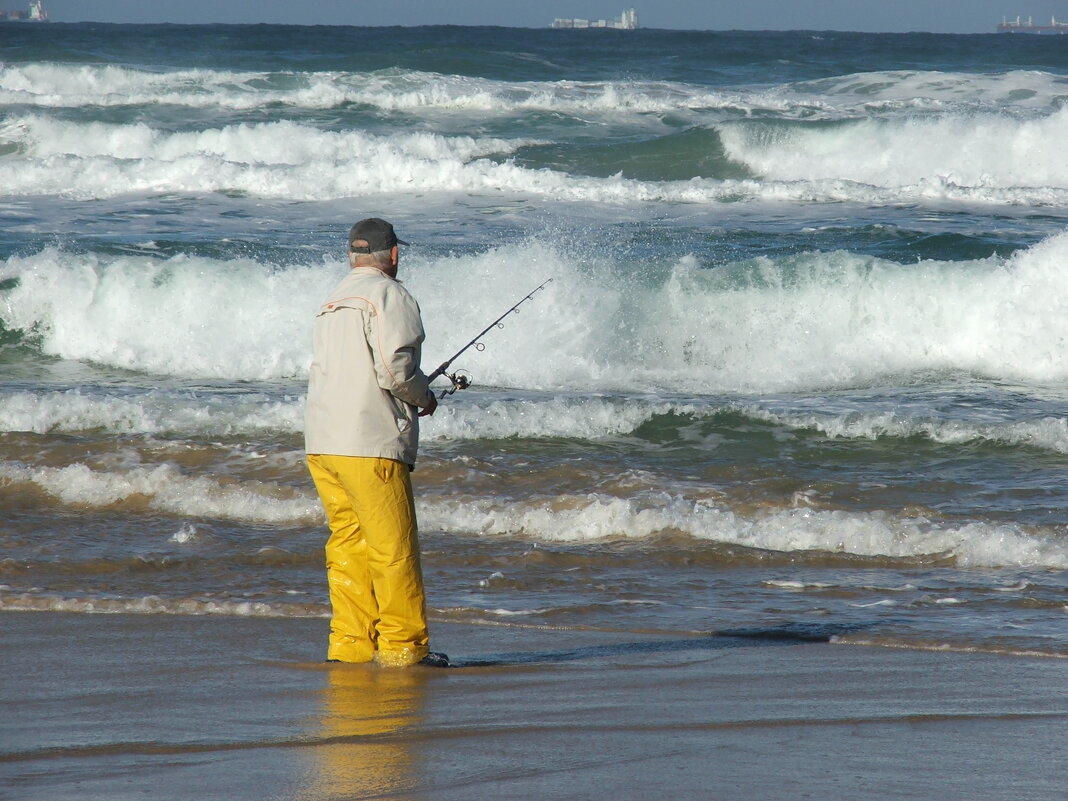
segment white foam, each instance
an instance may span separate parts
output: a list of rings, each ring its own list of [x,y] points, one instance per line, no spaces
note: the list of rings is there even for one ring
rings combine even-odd
[[[533,240],[495,248],[478,255],[427,258],[413,252],[406,263],[406,283],[421,303],[428,336],[423,355],[428,366],[448,356],[547,276],[555,280],[486,339],[486,351],[471,350],[452,366],[467,369],[478,384],[564,392],[630,391],[683,393],[762,392],[859,385],[918,372],[956,371],[1027,383],[1068,381],[1068,367],[1059,344],[1068,340],[1068,320],[1059,301],[1068,291],[1068,233],[1006,258],[904,265],[849,253],[805,253],[705,269],[688,257],[635,277],[635,266],[597,253],[568,251]],[[99,256],[67,253],[51,248],[0,264],[0,280],[17,279],[0,297],[2,325],[34,335],[46,354],[164,375],[250,380],[305,377],[310,357],[310,327],[317,305],[344,271],[341,263],[277,268],[247,260],[222,261],[199,257]],[[582,402],[589,420],[569,419],[566,399],[555,408],[507,403],[480,410],[479,428],[507,435],[541,430],[565,435],[626,431],[664,408],[619,409],[594,399]],[[1050,419],[957,430],[948,425],[874,418],[810,421],[831,433],[858,435],[897,425],[949,441],[955,436],[1002,438],[1055,450],[1065,448],[1064,422]],[[475,425],[462,404],[449,404],[440,424],[427,420],[427,436],[462,436]],[[135,407],[83,412],[130,417],[132,427],[165,425],[157,412],[138,423]],[[293,431],[300,416],[296,404],[282,404],[271,421]],[[21,411],[32,431],[48,424],[48,408]],[[231,418],[237,427],[251,425],[241,409]],[[181,413],[191,415],[216,409],[193,406]],[[71,395],[58,403],[73,408],[80,400]],[[14,414],[14,400],[0,414]]]
[[[258,617],[275,618],[279,617],[324,618],[330,615],[329,609],[322,605],[269,603],[235,600],[216,600],[208,601],[192,598],[164,598],[157,596],[135,598],[70,597],[47,594],[0,592],[0,610],[15,611],[68,612],[88,614],[123,614],[172,615]]]
[[[908,266],[844,252],[761,258],[709,271],[687,257],[658,277],[645,271],[639,284],[630,273],[630,265],[605,264],[600,256],[587,256],[586,265],[534,243],[504,247],[475,258],[436,261],[433,271],[418,271],[409,282],[423,302],[430,331],[479,331],[479,323],[514,301],[516,265],[523,265],[523,275],[556,277],[524,314],[493,334],[486,352],[466,354],[464,363],[482,383],[543,389],[622,390],[638,387],[677,392],[788,391],[812,387],[849,386],[914,372],[959,371],[1014,380],[1056,382],[1068,379],[1068,366],[1058,343],[1068,340],[1068,321],[1058,301],[1068,292],[1068,274],[1061,268],[1068,255],[1068,235],[1058,235],[1012,257],[963,262],[928,261]],[[1014,436],[1031,436],[1050,443],[1057,440],[1057,425],[1024,423]],[[450,298],[472,283],[484,289],[478,297]]]
[[[317,499],[307,492],[298,493],[288,488],[268,483],[250,481],[235,483],[223,477],[206,475],[192,476],[184,474],[176,465],[168,463],[119,469],[100,470],[78,463],[59,468],[30,466],[16,462],[0,462],[0,479],[7,483],[32,485],[48,493],[62,504],[77,508],[107,508],[117,504],[130,503],[159,512],[184,518],[193,517],[232,520],[255,523],[315,525],[323,520],[322,508]]]
[[[19,391],[0,395],[0,431],[19,431],[39,433],[83,431],[100,428],[114,433],[156,435],[174,432],[189,436],[223,436],[270,433],[300,433],[303,429],[303,399],[299,398],[278,401],[261,395],[223,396],[199,396],[195,393],[168,393],[157,391],[115,396],[86,394],[80,389],[54,391]]]
[[[186,522],[170,537],[170,541],[181,545],[185,545],[196,541],[201,538],[196,527],[190,523]]]
[[[629,433],[656,416],[673,412],[690,413],[698,411],[694,405],[603,398],[599,397],[551,397],[535,400],[530,398],[480,401],[462,396],[441,405],[433,418],[423,422],[425,438],[431,440],[493,439],[511,437],[593,439]]]
[[[809,110],[820,101],[803,91],[777,96],[764,90],[720,91],[684,83],[656,81],[497,81],[484,78],[394,69],[366,73],[328,72],[243,72],[200,69],[165,72],[147,71],[112,65],[0,64],[0,103],[45,108],[68,108],[160,105],[247,110],[285,105],[297,109],[320,110],[352,103],[387,112],[451,113],[501,118],[520,112],[541,111],[584,116],[598,113],[635,122],[643,115],[671,112],[725,110],[748,112],[767,110],[790,114],[795,107]]]
[[[1001,190],[1025,187],[1068,189],[1068,162],[1054,144],[1068,137],[1068,108],[1045,116],[1023,120],[1005,114],[957,115],[886,120],[866,119],[829,126],[823,124],[780,127],[770,136],[765,124],[740,123],[721,126],[721,135],[727,154],[767,179],[786,182],[842,180],[883,188],[897,187],[909,192],[943,192],[950,187]]]
[[[809,117],[823,112],[840,116],[859,109],[864,113],[882,109],[1007,108],[1048,109],[1066,90],[1063,76],[1041,71],[1019,70],[988,74],[900,70],[860,73],[770,87],[734,87],[725,89],[672,81],[504,81],[413,70],[282,72],[187,69],[168,71],[144,70],[115,65],[75,65],[54,63],[0,64],[0,103],[53,108],[159,105],[248,110],[279,105],[316,110],[352,103],[389,111],[428,110],[507,115],[522,109],[568,113],[610,112],[615,116],[721,109],[751,114],[764,112]]]
[[[106,262],[93,254],[72,258],[52,248],[26,258],[14,257],[0,268],[0,277],[18,277],[18,285],[4,294],[1,311],[6,328],[37,332],[45,354],[161,374],[254,379],[304,375],[310,358],[310,322],[333,277],[327,268],[293,268],[281,271],[244,260],[225,262],[182,256],[163,261],[147,257],[121,257]]]
[[[312,73],[237,71],[193,69],[166,72],[141,70],[115,65],[71,65],[48,63],[0,64],[0,103],[51,108],[150,106],[182,106],[199,109],[210,108],[250,110],[281,105],[309,109],[331,108],[347,102],[363,102],[364,93],[358,89],[358,77],[347,73],[326,72]]]
[[[972,73],[893,70],[850,74],[796,83],[774,88],[770,92],[789,101],[817,100],[841,118],[854,111],[857,117],[879,114],[956,111],[962,113],[993,110],[1003,114],[1017,110],[1046,111],[1057,106],[1060,98],[1068,88],[1068,81],[1061,75],[1035,70],[1013,70],[995,73]]]
[[[838,585],[824,582],[807,582],[792,580],[766,580],[761,583],[770,587],[795,591],[803,591],[811,589],[820,590],[837,588]]]
[[[770,411],[751,404],[718,404],[667,402],[653,398],[634,397],[610,399],[599,396],[556,396],[497,399],[473,391],[443,402],[434,417],[423,421],[422,438],[425,443],[471,439],[548,438],[594,440],[631,434],[650,421],[669,414],[701,421],[729,412],[791,428],[817,430],[828,436],[854,439],[905,438],[921,435],[940,443],[991,442],[1068,454],[1068,424],[1062,418],[1046,417],[1032,421],[978,422],[912,417],[906,412],[801,414]],[[303,395],[279,401],[263,395],[217,396],[153,391],[137,394],[89,396],[78,389],[58,391],[20,391],[0,396],[0,431],[37,433],[64,432],[69,433],[100,429],[117,434],[176,435],[186,437],[257,436],[265,433],[299,435],[303,432]],[[810,499],[799,493],[794,505],[805,505]],[[704,447],[713,447],[714,442],[706,437]]]
[[[80,199],[113,197],[125,193],[189,193],[238,192],[256,197],[313,200],[350,197],[353,185],[361,185],[363,194],[375,193],[380,173],[387,170],[393,179],[379,190],[412,194],[434,192],[506,193],[563,202],[633,203],[713,203],[746,200],[884,204],[941,200],[970,203],[1050,205],[1068,201],[1068,168],[1048,143],[1066,134],[1068,110],[1033,120],[953,116],[937,120],[867,120],[835,126],[801,126],[769,129],[767,121],[716,123],[730,157],[763,177],[749,180],[638,181],[616,176],[597,178],[488,160],[485,156],[510,153],[531,141],[403,132],[387,136],[358,131],[328,131],[293,121],[235,125],[189,132],[171,132],[146,125],[72,122],[31,115],[8,120],[0,129],[0,143],[14,152],[0,161],[0,182],[9,196],[55,195]]]
[[[1032,586],[1031,582],[1026,580],[1022,580],[1013,586],[993,586],[988,589],[997,592],[1015,593],[1016,592],[1024,592]]]
[[[819,511],[807,509],[781,509],[746,516],[709,502],[648,488],[621,497],[600,493],[514,499],[492,496],[477,497],[423,493],[417,503],[421,528],[441,530],[459,536],[504,536],[537,541],[578,542],[627,539],[640,540],[671,533],[688,535],[696,539],[777,552],[815,552],[898,559],[952,557],[960,567],[1014,566],[1055,569],[1068,569],[1068,547],[1060,529],[989,523],[951,524],[878,512]],[[80,463],[58,468],[0,461],[0,480],[9,485],[28,484],[48,493],[61,503],[72,508],[101,509],[129,503],[186,521],[175,536],[180,543],[195,535],[191,517],[280,525],[322,525],[322,508],[312,492],[258,481],[234,482],[224,476],[188,475],[173,464],[146,465],[122,464],[99,470]]]
[[[0,162],[0,186],[11,196],[59,195],[78,198],[111,197],[128,192],[243,192],[253,196],[307,200],[348,197],[355,183],[367,194],[382,171],[391,175],[390,190],[526,194],[560,201],[706,203],[751,199],[814,202],[902,203],[941,200],[970,203],[1062,205],[1068,202],[1068,166],[1055,145],[1068,133],[1068,110],[1059,107],[1066,88],[1063,76],[1030,70],[992,75],[910,71],[865,73],[770,87],[738,87],[727,90],[667,81],[513,82],[401,70],[360,73],[335,72],[149,71],[111,65],[0,64],[0,102],[40,109],[41,113],[9,117],[0,127],[0,145],[11,151]],[[377,110],[378,114],[406,113],[430,129],[468,131],[473,118],[496,122],[535,112],[574,116],[648,138],[679,131],[661,121],[664,115],[719,132],[729,155],[762,176],[761,180],[632,181],[618,177],[594,178],[494,163],[479,157],[512,152],[530,141],[411,132],[420,125],[406,125],[390,136],[355,130],[330,131],[298,119],[176,132],[159,124],[84,122],[47,116],[49,109],[139,105],[246,110],[287,107],[317,110],[350,104]]]
[[[935,419],[906,409],[867,413],[848,411],[812,413],[787,413],[769,410],[750,403],[711,404],[692,402],[668,402],[652,397],[607,398],[602,396],[558,395],[498,399],[474,390],[443,402],[435,416],[422,422],[422,439],[426,442],[473,439],[550,438],[593,440],[630,434],[652,420],[669,414],[701,421],[728,412],[790,428],[818,430],[827,436],[853,439],[906,438],[920,435],[941,443],[991,442],[1068,454],[1068,421],[1052,416],[1029,421],[1009,419],[995,422]],[[46,433],[101,429],[118,434],[171,435],[202,437],[278,434],[300,435],[303,430],[303,394],[280,400],[259,394],[239,395],[152,391],[117,395],[89,395],[80,389],[52,391],[19,391],[0,395],[0,431]],[[798,494],[797,505],[807,503],[807,497]]]
[[[1068,453],[1068,419],[1046,416],[1036,420],[984,422],[961,419],[943,420],[910,416],[907,411],[890,411],[870,413],[850,412],[838,415],[822,414],[788,414],[772,412],[747,405],[744,412],[752,417],[795,428],[811,428],[831,437],[858,439],[877,439],[881,437],[907,438],[919,435],[939,443],[956,444],[979,441],[1029,447],[1059,453]]]
[[[469,165],[469,160],[488,153],[507,152],[526,143],[521,140],[477,139],[465,136],[446,137],[431,133],[404,133],[385,137],[357,131],[332,132],[289,121],[241,124],[189,132],[170,132],[139,123],[72,122],[37,116],[10,119],[0,127],[0,144],[18,148],[19,156],[0,160],[0,183],[6,195],[54,195],[78,198],[104,198],[131,192],[244,192],[254,196],[308,200],[351,196],[353,185],[361,185],[365,194],[380,184],[378,177],[386,170],[392,177],[388,189],[451,190],[499,189],[516,168],[477,161]]]
[[[591,492],[584,495],[519,501],[483,498],[423,500],[419,515],[422,527],[480,536],[520,536],[538,541],[575,542],[620,539],[645,539],[667,533],[682,533],[699,539],[775,552],[811,552],[897,559],[952,557],[959,567],[1020,567],[1062,569],[1068,566],[1068,547],[1060,530],[1005,524],[976,523],[959,525],[939,523],[917,518],[904,518],[881,512],[817,511],[791,508],[747,517],[708,503],[666,493],[647,493],[640,497],[621,498]]]
[[[447,111],[506,114],[521,110],[579,111],[586,114],[593,110],[663,111],[705,104],[699,97],[705,93],[682,84],[631,82],[505,82],[473,77],[404,70],[386,70],[369,73],[325,72],[245,72],[206,70],[179,70],[171,72],[150,72],[112,65],[0,64],[0,103],[51,108],[58,107],[164,105],[245,110],[285,105],[300,109],[334,108],[343,104],[359,104],[387,111]]]
[[[528,609],[512,610],[501,608],[483,610],[483,614],[489,614],[501,617],[517,617],[539,615],[552,611],[551,608],[534,608]]]

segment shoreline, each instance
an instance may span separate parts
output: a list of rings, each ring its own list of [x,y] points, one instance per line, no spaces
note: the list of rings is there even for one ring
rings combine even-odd
[[[435,624],[432,645],[467,667],[388,670],[368,665],[325,665],[325,620],[3,612],[0,657],[5,683],[0,701],[7,724],[0,753],[0,775],[22,801],[116,801],[165,788],[168,799],[320,799],[400,797],[409,799],[652,797],[755,799],[1049,799],[1064,789],[1068,768],[1061,759],[1037,759],[1039,744],[1057,742],[1068,714],[1062,690],[1068,671],[1063,660],[904,650],[813,642],[726,637],[688,647],[677,637]],[[505,655],[506,664],[478,664]]]

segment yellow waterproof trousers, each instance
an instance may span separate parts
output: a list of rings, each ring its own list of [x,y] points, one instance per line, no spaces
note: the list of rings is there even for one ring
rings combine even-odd
[[[326,546],[326,566],[332,613],[328,658],[344,662],[365,662],[373,660],[395,667],[417,663],[428,654],[428,634],[415,511],[408,465],[385,458],[309,454],[306,461],[324,508],[331,533]]]

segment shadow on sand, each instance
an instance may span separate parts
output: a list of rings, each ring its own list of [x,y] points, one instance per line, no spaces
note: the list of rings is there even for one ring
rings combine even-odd
[[[449,668],[523,665],[550,662],[563,662],[632,655],[778,645],[782,646],[830,642],[833,637],[873,626],[875,623],[853,623],[849,624],[792,622],[773,626],[727,629],[680,639],[627,642],[550,651],[530,651],[495,654],[477,657],[451,659]]]

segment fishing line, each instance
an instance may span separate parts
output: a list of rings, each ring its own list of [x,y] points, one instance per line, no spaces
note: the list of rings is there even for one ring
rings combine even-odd
[[[472,347],[481,352],[485,349],[485,344],[480,341],[482,337],[495,327],[503,328],[502,322],[509,314],[517,313],[520,306],[527,301],[532,299],[536,293],[543,289],[554,278],[549,278],[525,296],[491,323],[476,336],[428,375],[428,381],[432,382],[440,376],[444,376],[451,382],[451,386],[440,393],[439,400],[460,390],[468,388],[472,382],[467,375],[459,371],[450,374],[446,372],[452,362],[466,351]]]

